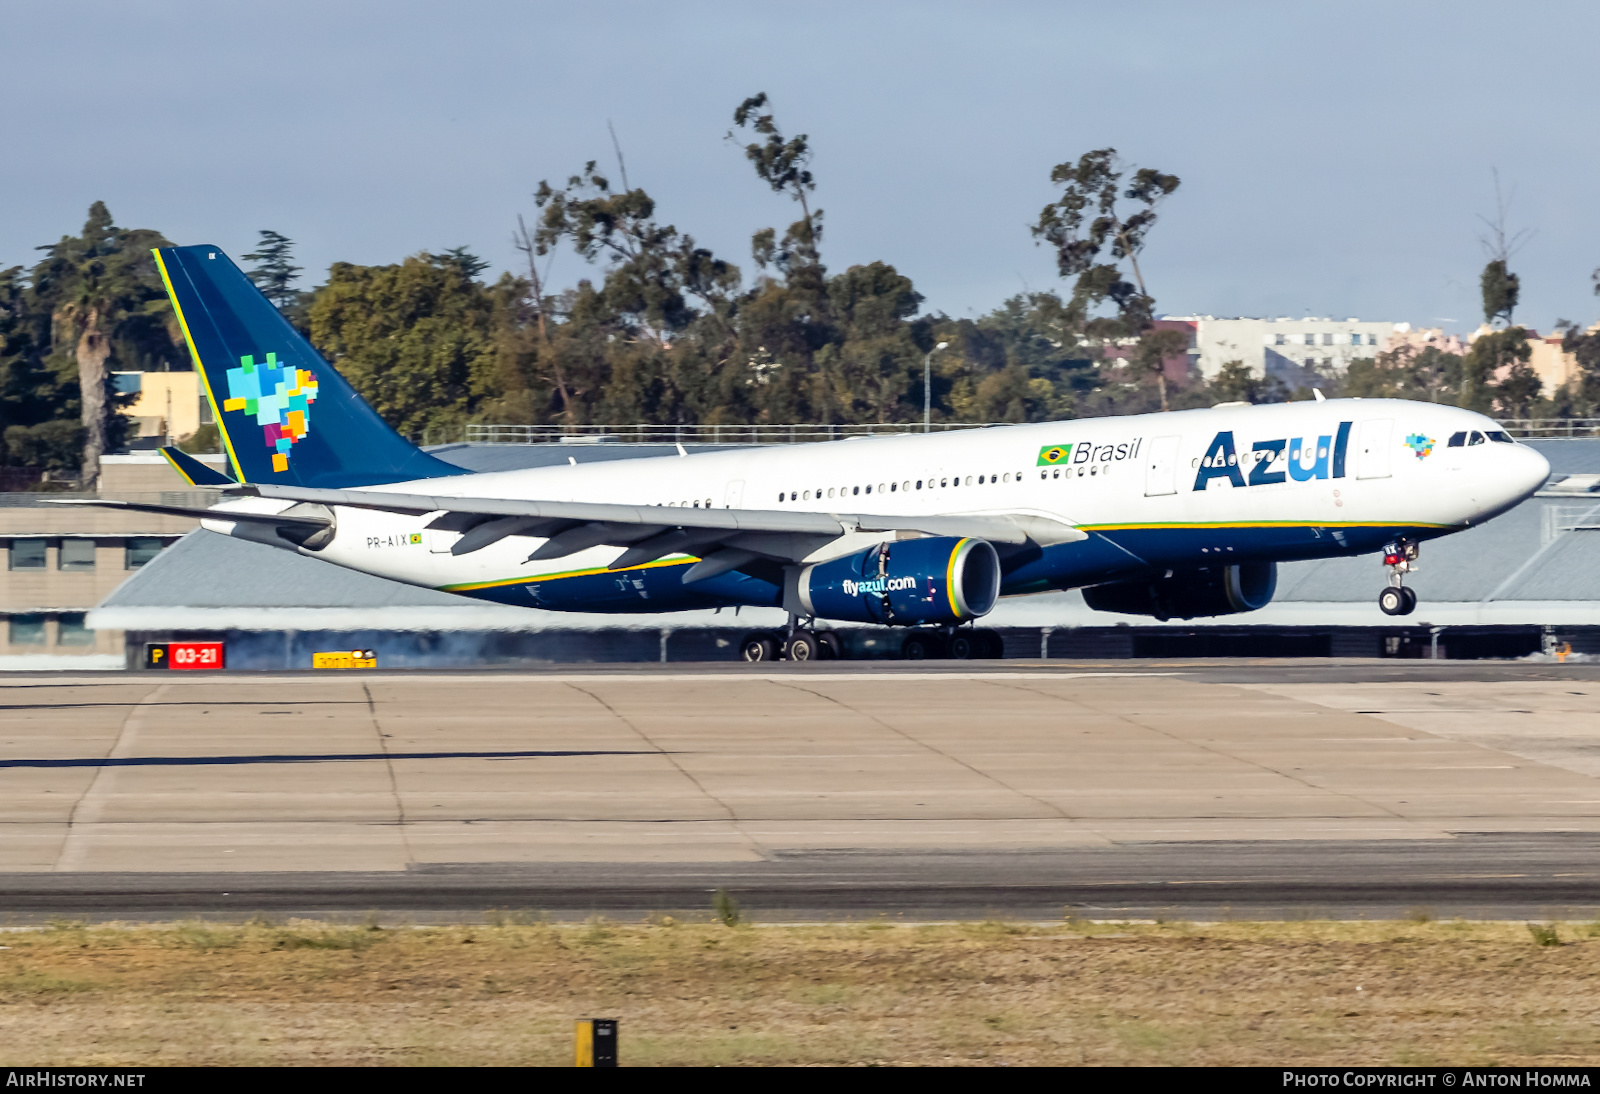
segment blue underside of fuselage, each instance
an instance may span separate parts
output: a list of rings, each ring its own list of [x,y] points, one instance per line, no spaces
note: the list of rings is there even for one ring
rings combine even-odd
[[[1371,553],[1398,538],[1429,539],[1450,531],[1436,527],[1362,525],[1338,527],[1286,524],[1246,526],[1123,527],[1093,530],[1086,540],[1003,555],[1002,596],[1156,576],[1167,571],[1265,561],[1291,561]],[[559,611],[622,614],[666,612],[732,606],[781,607],[782,591],[775,583],[735,571],[687,586],[681,580],[692,561],[607,572],[590,572],[449,591],[491,602]]]

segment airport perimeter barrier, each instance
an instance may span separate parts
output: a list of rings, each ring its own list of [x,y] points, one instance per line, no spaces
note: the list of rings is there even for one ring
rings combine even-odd
[[[679,425],[640,424],[620,425],[526,425],[468,424],[459,435],[459,440],[472,444],[621,443],[767,445],[804,443],[874,436],[890,436],[925,432],[922,423],[854,424],[725,424]],[[965,430],[1009,423],[932,423],[929,432]],[[429,444],[447,443],[457,438],[429,435],[423,439]]]
[[[1548,437],[1552,438],[1567,437],[1587,437],[1600,436],[1600,418],[1553,418],[1549,419],[1501,419],[1501,423],[1507,432],[1519,437]]]
[[[925,432],[921,422],[901,423],[821,424],[586,424],[582,425],[476,424],[431,430],[411,438],[416,443],[429,446],[458,443],[514,445],[615,443],[769,445],[839,440],[855,437],[904,435]],[[1501,425],[1517,437],[1600,437],[1600,418],[1553,418],[1549,419],[1501,419]],[[928,432],[967,430],[1018,423],[988,422],[942,422],[929,425]]]

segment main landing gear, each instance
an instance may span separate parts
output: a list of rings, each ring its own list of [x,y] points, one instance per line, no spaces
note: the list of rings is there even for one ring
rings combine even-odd
[[[1404,575],[1414,569],[1413,564],[1419,555],[1419,545],[1413,540],[1403,539],[1384,546],[1384,563],[1389,569],[1389,586],[1380,593],[1378,600],[1380,609],[1385,615],[1396,616],[1409,615],[1416,609],[1417,596],[1414,590],[1403,585]]]
[[[803,624],[794,619],[784,631],[755,632],[744,636],[740,645],[741,658],[748,662],[783,660],[796,661],[836,660],[847,659],[849,654],[838,635],[833,630],[816,630],[812,619]],[[899,651],[905,660],[947,659],[989,659],[1003,657],[1003,643],[999,634],[992,630],[968,627],[949,627],[941,629],[916,628],[906,631]]]
[[[757,632],[745,636],[741,642],[740,649],[742,659],[748,662],[772,661],[781,659],[800,662],[843,659],[845,655],[844,647],[837,634],[830,630],[814,630],[814,620],[807,621],[807,625],[801,625],[797,618],[791,618],[788,628],[778,632]]]

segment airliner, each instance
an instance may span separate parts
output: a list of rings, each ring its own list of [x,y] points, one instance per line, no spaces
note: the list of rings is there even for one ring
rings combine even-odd
[[[788,613],[786,628],[750,634],[740,646],[745,660],[815,660],[844,652],[831,622],[901,627],[906,657],[999,657],[999,636],[976,625],[1002,597],[1078,588],[1092,609],[1166,620],[1248,613],[1271,602],[1279,562],[1379,552],[1387,572],[1376,600],[1382,614],[1404,617],[1417,601],[1406,581],[1424,541],[1476,526],[1517,505],[1548,480],[1548,462],[1487,417],[1463,409],[1413,401],[1335,399],[1256,405],[730,450],[486,473],[471,473],[411,445],[381,419],[218,247],[157,248],[155,258],[226,448],[231,478],[170,447],[163,453],[193,485],[221,487],[224,500],[206,509],[106,500],[79,503],[197,516],[205,528],[392,580],[498,603],[555,611],[661,613],[726,606],[777,607]]]

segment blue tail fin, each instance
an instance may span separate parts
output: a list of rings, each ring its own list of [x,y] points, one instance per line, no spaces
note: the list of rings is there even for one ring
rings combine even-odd
[[[337,488],[388,483],[466,473],[463,469],[430,456],[397,434],[308,343],[219,248],[212,246],[157,248],[154,253],[237,476],[243,482]]]

